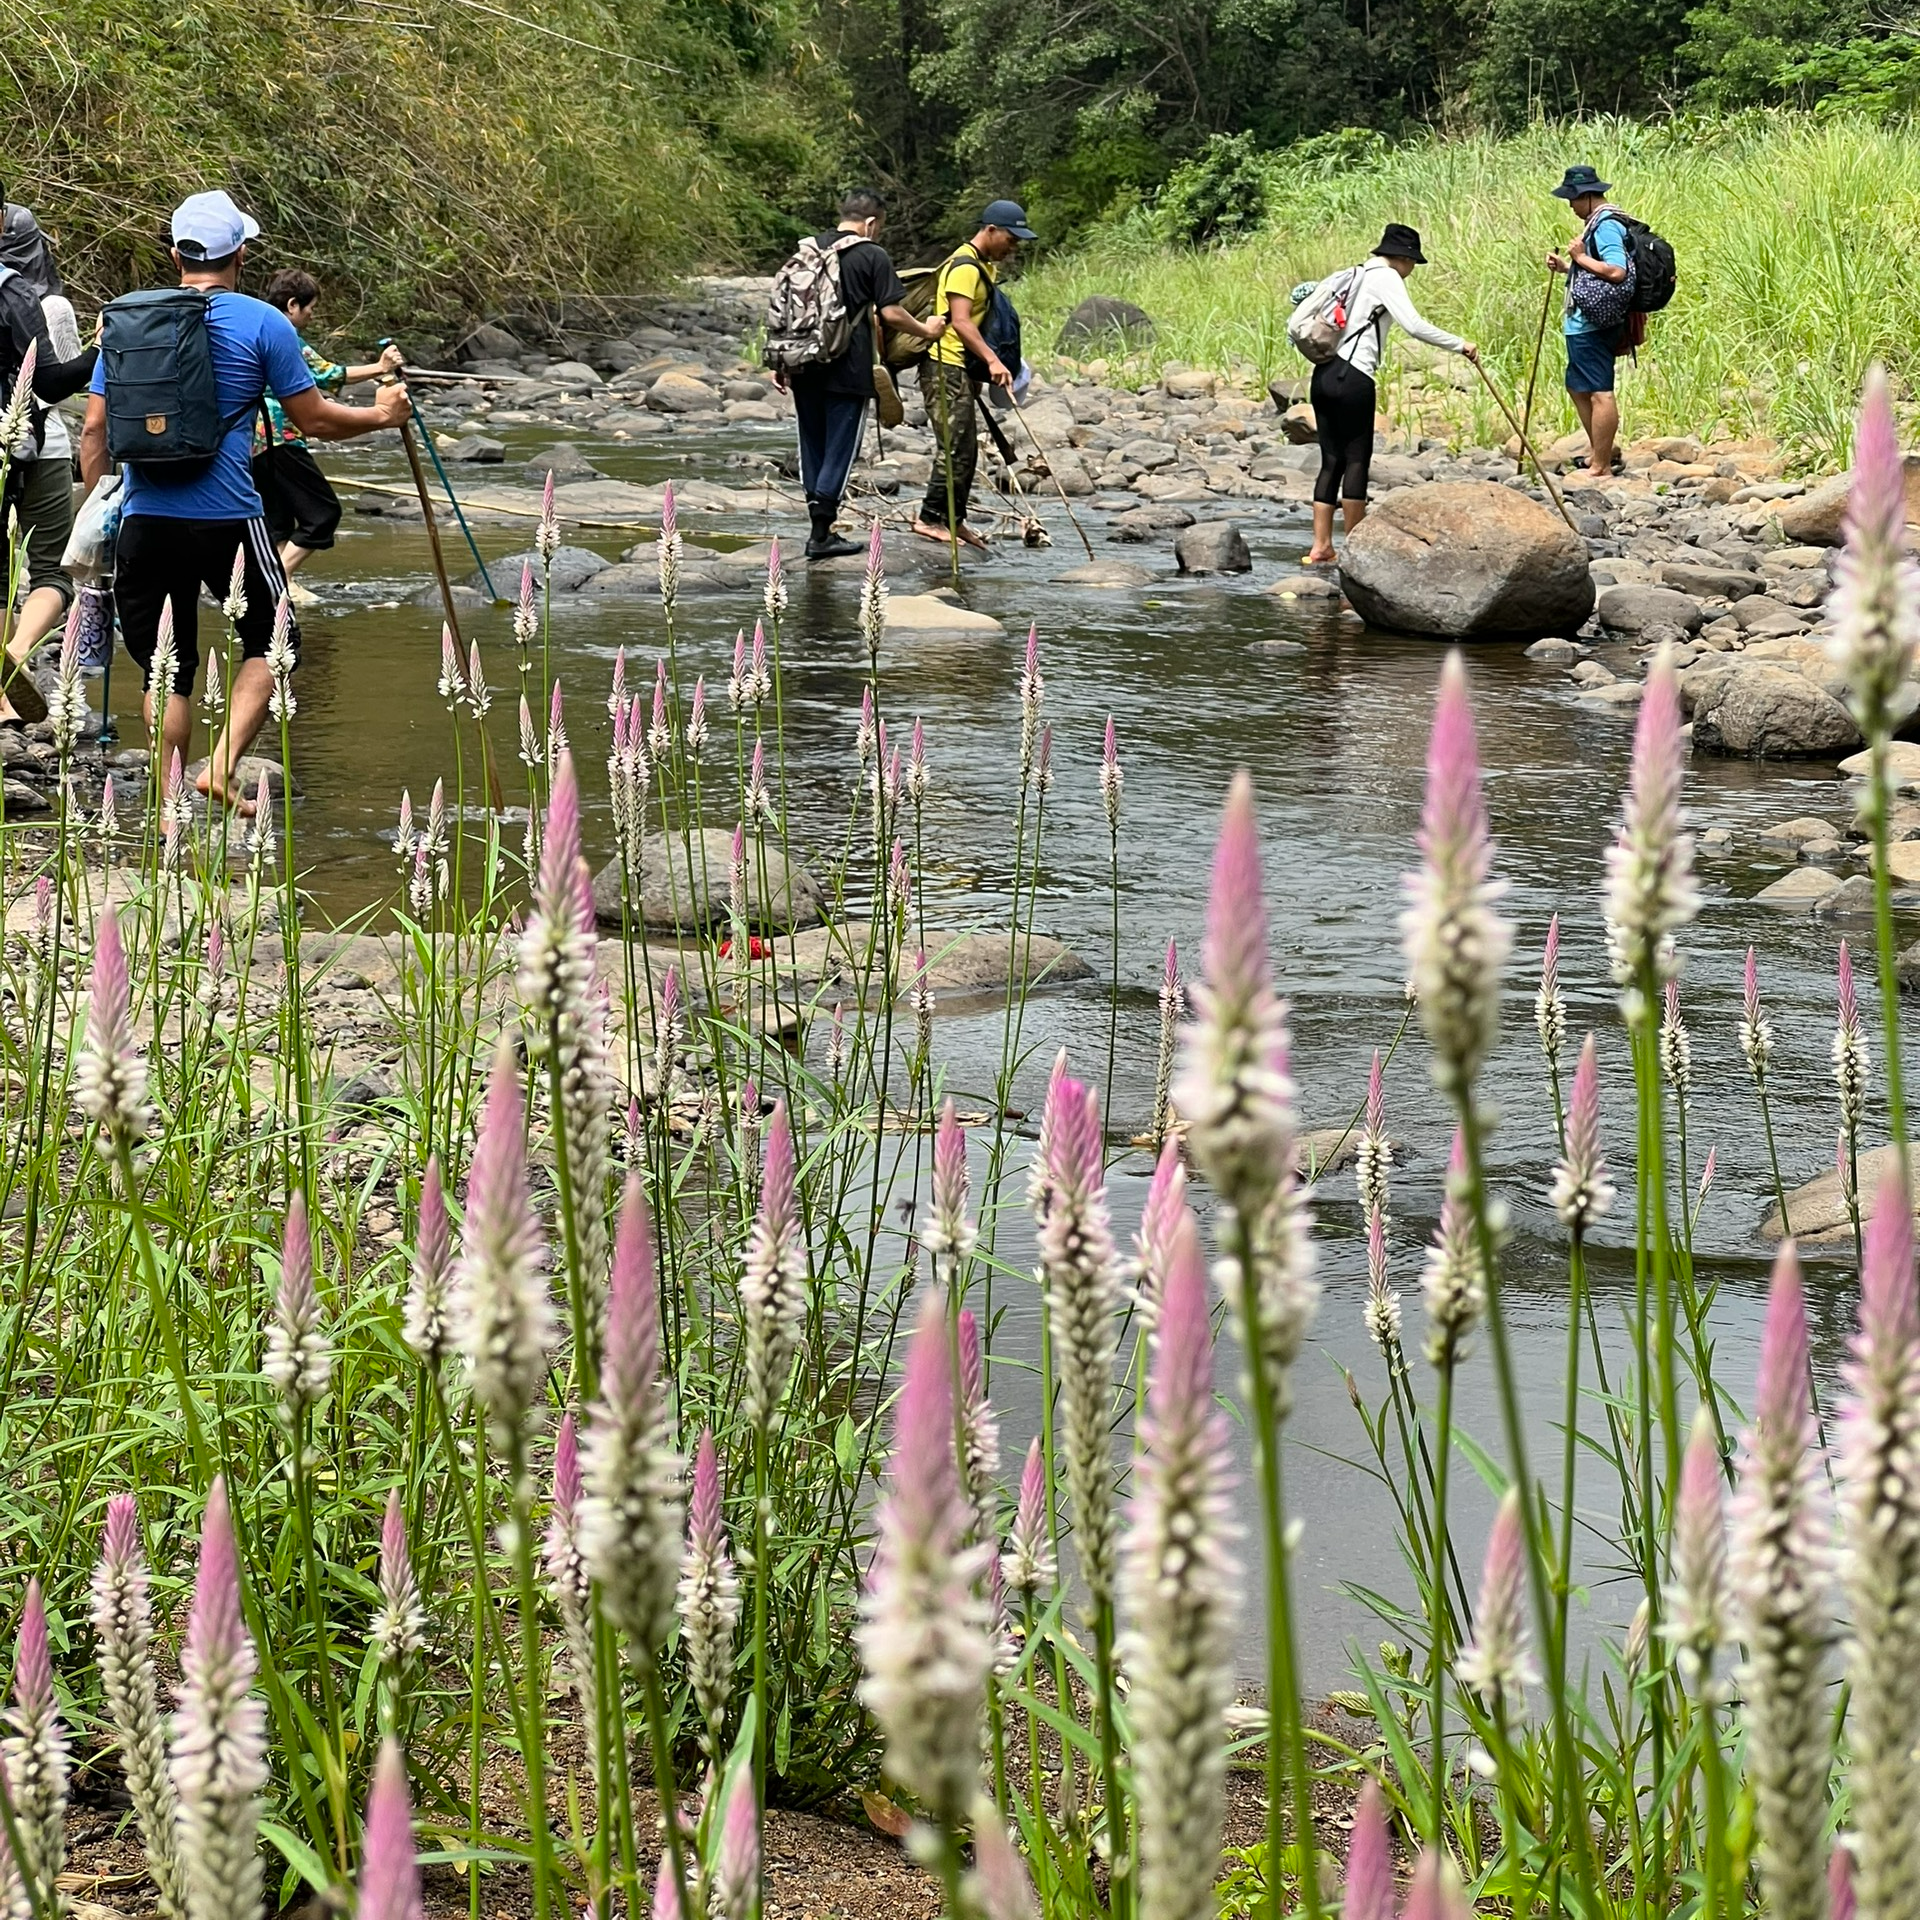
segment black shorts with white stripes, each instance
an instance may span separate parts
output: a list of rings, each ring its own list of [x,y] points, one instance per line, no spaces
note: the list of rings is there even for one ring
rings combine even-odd
[[[263,517],[244,520],[203,520],[134,514],[123,517],[118,540],[114,581],[116,610],[127,649],[146,676],[150,668],[163,607],[172,601],[177,661],[173,692],[190,697],[199,666],[199,596],[203,586],[217,605],[228,596],[236,551],[245,555],[244,590],[247,606],[238,624],[244,658],[264,658],[271,640],[277,602],[286,589],[286,575]],[[299,636],[297,622],[290,631],[297,659]]]

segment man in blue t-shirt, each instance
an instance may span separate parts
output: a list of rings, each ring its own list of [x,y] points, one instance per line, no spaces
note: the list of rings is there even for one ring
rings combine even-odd
[[[1549,270],[1570,276],[1564,323],[1567,364],[1565,383],[1589,442],[1588,466],[1599,477],[1611,474],[1620,421],[1615,392],[1615,362],[1620,343],[1621,325],[1600,325],[1578,304],[1571,276],[1577,271],[1618,286],[1631,278],[1632,258],[1623,217],[1605,201],[1610,187],[1592,166],[1572,165],[1552,194],[1566,201],[1583,226],[1581,236],[1565,251],[1548,254]]]
[[[197,602],[202,585],[220,602],[228,593],[236,552],[244,555],[246,611],[237,624],[244,657],[233,680],[228,720],[198,786],[245,815],[252,804],[231,789],[231,770],[252,744],[267,715],[273,677],[265,661],[286,579],[252,476],[251,453],[258,410],[270,390],[302,433],[311,439],[346,439],[407,422],[410,407],[404,386],[383,387],[370,408],[347,407],[322,397],[302,354],[299,337],[284,314],[236,290],[247,244],[260,230],[223,191],[193,194],[172,216],[173,257],[183,285],[209,291],[208,332],[222,416],[235,421],[211,462],[187,478],[127,465],[114,582],[118,615],[128,650],[145,673],[152,662],[163,608],[171,602],[178,662],[160,730],[163,756],[186,755],[192,722],[191,696],[199,663]],[[105,358],[94,368],[81,445],[82,479],[90,489],[108,469]],[[150,692],[146,712],[151,738],[155,719]]]

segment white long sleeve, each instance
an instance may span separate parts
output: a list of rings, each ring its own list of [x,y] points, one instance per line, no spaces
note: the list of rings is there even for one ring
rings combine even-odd
[[[1412,337],[1436,348],[1457,353],[1466,345],[1464,338],[1428,322],[1413,305],[1402,276],[1379,256],[1369,259],[1347,304],[1350,317],[1341,354],[1359,372],[1372,376],[1377,371],[1385,336],[1391,325],[1397,324]]]

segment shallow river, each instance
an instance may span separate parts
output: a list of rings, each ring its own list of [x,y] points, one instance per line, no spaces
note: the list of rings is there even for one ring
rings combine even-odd
[[[1241,518],[1257,562],[1252,577],[1114,595],[1049,584],[1082,557],[1055,504],[1051,552],[1004,546],[967,574],[967,599],[1005,622],[1005,639],[903,639],[882,657],[890,710],[923,715],[934,769],[925,875],[931,926],[1004,926],[1009,908],[1021,635],[1037,620],[1056,746],[1038,921],[1093,964],[1094,980],[1042,996],[1029,1013],[1021,1098],[1032,1101],[1058,1043],[1086,1078],[1103,1072],[1108,1014],[1108,839],[1095,779],[1101,725],[1114,715],[1126,771],[1120,878],[1122,1015],[1113,1109],[1116,1132],[1143,1128],[1151,1101],[1158,967],[1168,936],[1197,962],[1211,841],[1228,771],[1245,763],[1257,781],[1278,969],[1294,1007],[1297,1075],[1309,1124],[1344,1123],[1401,1016],[1400,876],[1411,860],[1437,651],[1257,591],[1307,544],[1300,521],[1257,506]],[[1580,706],[1562,675],[1503,647],[1474,654],[1476,703],[1508,911],[1518,927],[1503,1040],[1489,1071],[1495,1179],[1514,1216],[1504,1280],[1540,1469],[1557,1457],[1565,1263],[1544,1191],[1553,1153],[1552,1116],[1531,1023],[1531,992],[1549,912],[1561,910],[1572,1033],[1600,1030],[1607,1143],[1616,1166],[1632,1154],[1632,1103],[1625,1048],[1606,981],[1596,886],[1626,769],[1631,726]],[[1756,942],[1778,1044],[1776,1124],[1789,1185],[1831,1165],[1837,1112],[1827,1065],[1838,929],[1750,904],[1785,861],[1757,845],[1760,825],[1810,811],[1844,819],[1845,791],[1832,768],[1767,769],[1701,758],[1688,776],[1693,823],[1734,828],[1733,858],[1702,862],[1704,910],[1687,940],[1683,991],[1695,1049],[1692,1167],[1715,1145],[1719,1170],[1697,1231],[1722,1285],[1713,1323],[1722,1378],[1746,1397],[1767,1255],[1757,1236],[1768,1180],[1756,1109],[1736,1040],[1741,957]],[[321,905],[339,914],[387,896],[396,882],[389,842],[402,786],[420,802],[449,764],[448,723],[436,696],[439,613],[403,602],[429,577],[421,530],[349,513],[339,548],[310,569],[330,608],[308,617],[296,750],[302,857]],[[1373,1400],[1382,1372],[1360,1324],[1366,1271],[1349,1176],[1327,1181],[1319,1264],[1325,1291],[1289,1431],[1291,1508],[1305,1521],[1298,1570],[1308,1684],[1339,1685],[1348,1641],[1379,1639],[1346,1582],[1407,1596],[1385,1494],[1353,1463],[1364,1444],[1338,1368],[1352,1367]],[[786,648],[786,708],[796,839],[824,856],[843,822],[861,677],[853,578],[811,579],[796,566]],[[658,602],[588,602],[557,613],[554,639],[577,757],[597,803],[588,825],[596,856],[611,851],[603,797],[607,674],[621,644],[645,679],[663,632]],[[1436,1214],[1449,1133],[1413,1034],[1389,1074],[1390,1126],[1406,1144],[1395,1177],[1395,1269],[1417,1355],[1419,1256]],[[778,454],[777,430],[738,428],[700,440],[632,445],[573,436],[610,476],[650,481],[682,473],[738,482],[725,453]],[[1006,1406],[1010,1472],[1033,1422],[1034,1290],[1002,1283],[995,1395]],[[1003,1032],[998,1012],[941,1018],[935,1050],[962,1104],[991,1088]],[[724,684],[734,631],[754,605],[703,596],[681,604],[682,669]],[[1813,1278],[1823,1370],[1831,1372],[1845,1331],[1849,1279],[1831,1266]],[[1461,1423],[1499,1454],[1485,1342],[1478,1343],[1461,1387]],[[1490,1503],[1460,1462],[1461,1561],[1476,1567]],[[1599,1260],[1603,1322],[1616,1332],[1632,1291],[1631,1252]],[[504,613],[470,616],[497,690],[513,680]],[[693,538],[780,534],[797,548],[801,527],[691,515]],[[1146,1183],[1144,1155],[1117,1165],[1115,1215],[1130,1233]],[[405,481],[397,451],[332,453],[334,471]],[[1600,1551],[1590,1567],[1597,1617],[1631,1611]],[[1254,1543],[1249,1540],[1244,1666],[1259,1667]],[[526,546],[531,527],[477,529],[489,558]],[[557,436],[532,427],[498,430],[518,459]],[[506,698],[495,707],[503,766],[516,769]],[[567,532],[612,557],[635,535]],[[1632,1226],[1624,1194],[1603,1237],[1617,1248]],[[1596,1518],[1612,1515],[1611,1487],[1594,1485]],[[1024,1255],[1017,1231],[1002,1229],[1002,1253]]]

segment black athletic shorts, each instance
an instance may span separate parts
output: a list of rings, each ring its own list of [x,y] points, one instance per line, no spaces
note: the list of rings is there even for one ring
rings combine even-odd
[[[123,518],[118,539],[114,585],[119,622],[129,652],[145,676],[150,667],[163,606],[171,599],[178,661],[173,692],[190,697],[199,665],[199,595],[203,585],[217,605],[227,596],[236,550],[244,551],[246,611],[237,625],[245,659],[265,657],[271,640],[277,603],[286,590],[286,576],[264,518],[241,520],[202,520],[131,514]],[[297,622],[290,631],[297,659],[299,636]]]
[[[305,444],[280,443],[254,457],[252,464],[253,479],[264,503],[265,519],[276,541],[289,541],[313,551],[331,549],[342,514],[339,498]]]

